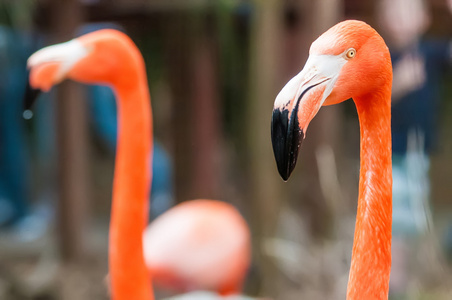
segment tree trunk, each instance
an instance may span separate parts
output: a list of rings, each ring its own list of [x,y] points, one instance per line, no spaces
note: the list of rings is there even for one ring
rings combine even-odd
[[[202,198],[217,199],[220,197],[220,191],[221,165],[221,155],[220,142],[222,139],[222,132],[221,128],[222,118],[220,111],[218,80],[218,59],[214,42],[210,40],[206,33],[202,30],[200,36],[195,44],[193,55],[193,64],[191,67],[193,74],[193,98],[192,96],[193,106],[192,123],[194,126],[193,130],[192,143],[194,148],[193,157],[192,184],[190,198]]]
[[[57,87],[57,135],[58,157],[59,197],[58,206],[57,221],[60,250],[64,261],[72,261],[80,259],[84,250],[84,229],[86,225],[86,211],[88,196],[88,172],[87,167],[88,163],[87,150],[87,125],[86,102],[82,94],[80,85],[70,82],[65,82]],[[82,16],[80,1],[74,0],[66,1],[54,0],[51,20],[53,31],[54,42],[62,42],[73,38],[76,30],[81,22]]]
[[[280,87],[277,83],[278,73],[280,66],[279,55],[281,48],[280,44],[281,34],[281,8],[280,1],[273,0],[269,1],[260,1],[256,6],[257,10],[254,16],[255,20],[251,30],[250,78],[249,99],[247,111],[247,125],[248,133],[250,170],[251,182],[249,199],[253,204],[253,217],[251,227],[255,237],[254,244],[254,253],[262,275],[261,294],[271,298],[276,289],[274,279],[277,273],[273,259],[263,254],[262,251],[265,241],[273,236],[282,199],[281,191],[282,181],[279,177],[274,160],[270,135],[271,114],[275,97]]]
[[[174,159],[174,177],[175,197],[177,202],[188,199],[191,183],[190,171],[192,167],[191,160],[192,154],[195,149],[195,145],[191,141],[192,134],[191,117],[192,110],[191,101],[192,90],[190,71],[189,58],[191,54],[191,40],[192,30],[189,17],[181,12],[170,15],[165,21],[164,40],[165,62],[168,67],[168,78],[171,91],[171,105],[172,109],[171,134],[173,138],[171,147]]]

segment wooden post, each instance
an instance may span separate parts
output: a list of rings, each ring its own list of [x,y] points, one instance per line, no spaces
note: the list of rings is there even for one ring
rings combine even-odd
[[[191,139],[194,145],[192,177],[192,182],[190,198],[201,198],[218,199],[220,195],[221,161],[220,143],[221,139],[221,115],[219,111],[219,100],[217,75],[218,71],[215,47],[214,41],[213,43],[202,29],[197,43],[195,43],[193,54],[192,77],[193,91],[192,101],[193,105],[192,116],[192,123],[194,126]]]
[[[281,31],[281,13],[280,1],[276,0],[258,1],[255,19],[251,29],[250,80],[250,90],[247,112],[248,146],[250,152],[248,156],[250,161],[250,193],[249,200],[253,205],[253,217],[251,221],[252,231],[255,238],[253,247],[255,256],[262,272],[261,294],[271,298],[276,288],[274,279],[277,272],[272,258],[262,254],[262,248],[266,240],[273,236],[281,203],[284,198],[281,194],[282,188],[282,181],[279,176],[275,165],[271,142],[270,131],[271,114],[274,100],[279,88],[277,81],[280,64],[279,58]]]
[[[174,166],[175,196],[177,202],[187,200],[190,192],[191,180],[190,171],[192,167],[191,160],[192,154],[196,147],[191,140],[192,133],[191,118],[192,109],[191,105],[192,85],[190,79],[190,68],[188,59],[191,55],[191,42],[190,38],[192,35],[191,20],[181,12],[170,15],[165,21],[164,40],[164,56],[168,69],[168,75],[171,92],[171,104],[172,110],[171,133],[173,137],[172,144],[172,150],[174,159],[173,166]]]
[[[219,144],[221,140],[221,115],[219,111],[219,89],[217,79],[218,70],[215,43],[210,39],[205,29],[206,23],[185,11],[185,15],[177,13],[168,18],[165,37],[165,53],[169,70],[169,77],[172,94],[172,125],[174,164],[174,172],[176,192],[176,198],[177,202],[195,198],[217,198],[221,195],[220,186],[220,180],[221,174],[219,165],[221,162]]]
[[[59,196],[57,215],[57,227],[60,251],[64,261],[73,261],[81,258],[84,248],[84,241],[83,234],[86,222],[86,206],[88,198],[87,145],[87,123],[86,104],[79,85],[73,82],[65,82],[57,87],[57,107],[56,111],[57,131],[58,160]],[[52,24],[54,40],[51,42],[62,42],[73,38],[76,30],[81,22],[82,16],[80,1],[76,0],[54,0],[52,10]]]

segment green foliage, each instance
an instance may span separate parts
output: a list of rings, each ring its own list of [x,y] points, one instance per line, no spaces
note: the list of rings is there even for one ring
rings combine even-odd
[[[36,3],[36,0],[0,0],[0,24],[11,27],[21,29],[26,29],[31,27],[32,21],[32,12]]]

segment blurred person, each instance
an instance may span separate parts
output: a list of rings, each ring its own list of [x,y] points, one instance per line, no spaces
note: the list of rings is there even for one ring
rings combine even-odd
[[[0,162],[0,228],[5,232],[11,233],[14,238],[19,241],[28,241],[38,238],[44,234],[52,214],[49,203],[45,201],[38,201],[34,204],[30,201],[31,195],[31,183],[32,159],[28,150],[26,123],[22,117],[23,109],[23,99],[28,76],[26,68],[26,59],[34,49],[32,39],[25,32],[5,26],[0,26]],[[52,130],[46,131],[42,130],[50,120],[44,118],[42,122],[30,124],[36,134],[46,142],[44,148],[42,142],[37,145],[39,157],[46,153],[45,149],[52,147]],[[47,105],[39,106],[39,113],[48,110],[51,105],[49,100]],[[43,194],[39,197],[43,200],[49,197]]]
[[[414,240],[428,230],[430,211],[429,205],[430,189],[429,171],[430,161],[429,156],[435,145],[437,137],[437,131],[438,107],[441,100],[440,89],[441,78],[446,67],[450,66],[452,49],[449,41],[429,38],[424,35],[430,24],[431,17],[426,4],[423,0],[381,0],[378,9],[378,20],[383,31],[383,35],[390,49],[393,67],[392,113],[393,191],[393,265],[390,285],[393,293],[403,295],[407,288],[408,281],[409,249],[408,240]]]
[[[28,76],[26,66],[27,58],[42,42],[39,35],[31,36],[28,32],[7,26],[0,26],[0,169],[0,226],[2,234],[6,234],[18,242],[25,242],[34,240],[44,235],[53,216],[52,202],[53,195],[50,191],[54,189],[53,185],[41,187],[36,193],[32,189],[31,179],[33,166],[29,143],[31,138],[37,141],[35,148],[40,163],[38,169],[42,171],[52,169],[50,161],[54,154],[54,128],[52,118],[41,118],[28,124],[23,118],[23,104]],[[52,101],[42,101],[47,102],[36,107],[36,113],[48,116],[52,109]],[[44,181],[53,172],[45,172]],[[31,201],[32,195],[36,194],[37,201]]]
[[[4,226],[14,223],[25,216],[29,211],[28,199],[29,187],[28,181],[29,171],[28,153],[26,153],[25,141],[25,125],[22,118],[22,102],[24,87],[27,77],[25,66],[26,64],[27,54],[23,47],[21,37],[8,27],[0,26],[0,72],[1,76],[0,87],[0,199],[0,225]]]

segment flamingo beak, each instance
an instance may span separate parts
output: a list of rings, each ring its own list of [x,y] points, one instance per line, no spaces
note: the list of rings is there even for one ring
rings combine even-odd
[[[27,118],[31,117],[31,108],[39,94],[39,90],[48,91],[54,85],[64,80],[67,74],[75,64],[87,55],[89,51],[85,46],[76,39],[67,42],[46,47],[38,51],[31,55],[27,62],[27,66],[30,70],[29,83],[27,86],[24,107],[24,117]]]
[[[38,89],[33,89],[30,84],[27,80],[27,82],[24,99],[24,110],[23,115],[24,119],[31,119],[33,116],[32,108],[34,104],[38,98],[41,93],[42,92]]]
[[[307,128],[309,124],[332,91],[341,69],[346,60],[339,56],[325,55],[314,55],[309,57],[303,70],[288,82],[280,92],[276,98],[272,115],[271,130],[271,135],[274,154],[279,173],[283,180],[287,181],[296,165],[298,154],[302,141],[305,137]]]

